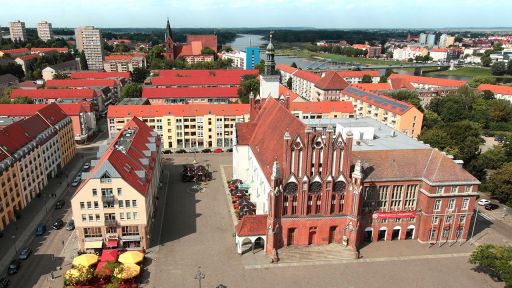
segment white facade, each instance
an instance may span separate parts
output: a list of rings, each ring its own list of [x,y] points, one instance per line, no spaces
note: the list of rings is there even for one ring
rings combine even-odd
[[[245,64],[246,54],[245,52],[238,51],[235,51],[231,52],[225,52],[220,55],[222,55],[222,59],[231,59],[232,61],[232,67],[243,69],[245,68]]]
[[[105,60],[104,63],[104,70],[107,72],[133,72],[134,67],[135,68],[145,68],[146,66],[146,62],[145,57],[134,57],[128,60]]]
[[[37,30],[38,36],[41,40],[46,41],[47,41],[54,38],[54,36],[52,28],[52,24],[46,21],[41,21],[43,22],[38,23]]]
[[[395,60],[406,61],[409,59],[413,59],[417,56],[423,56],[427,54],[427,53],[426,49],[417,47],[407,47],[403,48],[397,48],[393,50],[393,59]]]
[[[16,41],[20,42],[24,42],[28,40],[25,27],[25,22],[21,22],[20,20],[15,20],[17,21],[10,22],[9,27],[11,40],[14,42]]]
[[[431,58],[432,56],[433,61],[445,61],[447,60],[448,52],[446,51],[431,51],[430,54]]]
[[[57,173],[60,166],[61,160],[61,154],[60,147],[58,139],[60,137],[56,136],[41,146],[42,155],[44,163],[45,171],[48,178],[52,178],[56,176]]]
[[[275,98],[279,96],[279,87],[280,83],[279,80],[280,76],[278,75],[261,75],[260,78],[260,97],[263,98],[273,97]]]
[[[103,46],[103,40],[100,29],[96,29],[92,26],[87,26],[85,27],[79,27],[75,29],[76,46],[79,51],[80,52],[84,51],[87,62],[89,70],[103,70],[104,53]]]

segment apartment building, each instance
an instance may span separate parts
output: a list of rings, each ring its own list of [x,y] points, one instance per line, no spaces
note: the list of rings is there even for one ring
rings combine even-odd
[[[149,248],[151,225],[155,216],[156,208],[156,201],[161,171],[160,157],[161,153],[161,137],[147,125],[134,116],[123,128],[108,146],[99,147],[98,160],[92,161],[90,172],[84,173],[85,179],[76,191],[71,200],[72,211],[78,238],[78,246],[81,251],[100,248],[104,246],[115,247],[122,247],[126,249],[144,250]]]
[[[108,72],[133,72],[133,68],[146,68],[146,59],[144,54],[140,55],[116,54],[112,54],[105,57],[104,64],[104,70]]]
[[[257,76],[260,72],[257,70],[163,70],[154,72],[160,76],[151,78],[151,87],[166,88],[178,88],[182,87],[197,88],[228,87],[239,87],[243,76],[248,75],[253,75]]]
[[[235,87],[223,87],[201,88],[190,88],[143,88],[142,97],[148,99],[152,105],[175,104],[226,104],[236,102],[238,102],[238,95],[237,91],[239,89]]]
[[[351,101],[354,107],[356,117],[370,117],[395,129],[406,134],[410,137],[418,137],[421,131],[422,126],[423,114],[414,106],[408,103],[396,100],[390,97],[357,88],[353,86],[350,86],[342,91],[342,100]]]
[[[45,42],[54,38],[53,30],[52,28],[52,24],[46,21],[41,21],[43,22],[39,22],[37,26],[37,33],[39,38]]]
[[[92,26],[86,26],[82,27],[79,27],[75,29],[76,46],[79,52],[84,52],[87,62],[89,70],[103,70],[104,51],[103,46],[104,41],[101,34],[101,30],[97,29]]]
[[[233,144],[233,136],[235,123],[244,122],[249,121],[249,105],[245,104],[221,104],[215,105],[193,104],[185,105],[120,105],[110,106],[108,110],[107,117],[109,134],[111,138],[118,134],[126,123],[133,117],[137,117],[149,125],[149,127],[159,134],[162,140],[163,149],[168,150],[177,150],[181,149],[192,150],[199,150],[205,148],[231,148]]]
[[[49,178],[55,177],[58,172],[65,167],[75,154],[75,146],[72,135],[71,120],[55,103],[42,108],[34,115],[6,126],[0,130],[0,197],[2,201],[0,208],[0,230],[4,230],[6,225],[10,223],[31,200],[38,195],[47,183]]]
[[[27,97],[33,100],[34,104],[48,104],[56,102],[57,103],[78,103],[87,102],[91,104],[93,111],[101,111],[105,109],[103,94],[99,93],[95,90],[86,88],[82,89],[71,89],[62,88],[58,89],[13,89],[10,96],[11,100],[13,100],[18,97]]]
[[[313,119],[324,119],[347,118],[351,118],[355,117],[354,108],[351,102],[347,101],[327,101],[323,102],[290,102],[290,111],[293,115],[302,120]]]
[[[119,96],[122,86],[121,81],[118,81],[110,79],[66,79],[64,80],[50,80],[46,81],[46,88],[55,89],[75,89],[79,90],[86,89],[94,89],[98,95],[102,95],[102,98],[97,99],[102,99],[103,103],[96,103],[100,112],[105,110],[106,105],[107,106],[115,99]]]
[[[393,59],[396,60],[403,61],[407,61],[410,59],[415,59],[416,56],[424,56],[428,55],[428,51],[427,49],[423,47],[407,46],[408,47],[401,48],[397,48],[393,50]]]
[[[20,20],[16,20],[9,23],[9,25],[10,37],[13,42],[24,42],[28,40],[25,26],[25,22],[21,22]]]

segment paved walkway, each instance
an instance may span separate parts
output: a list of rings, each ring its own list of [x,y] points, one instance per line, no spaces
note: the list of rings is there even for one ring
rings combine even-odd
[[[25,245],[28,241],[34,237],[35,227],[40,223],[44,223],[48,222],[48,212],[54,209],[54,206],[57,200],[62,198],[65,192],[72,190],[69,184],[81,167],[86,159],[93,159],[90,156],[86,157],[77,154],[71,162],[64,168],[67,173],[67,177],[49,179],[48,183],[41,192],[41,197],[33,199],[20,213],[21,218],[16,221],[10,223],[3,232],[4,236],[0,240],[0,271],[5,271],[9,263],[16,255],[15,250]],[[51,197],[51,193],[56,193],[58,197]],[[51,228],[47,224],[47,229]]]

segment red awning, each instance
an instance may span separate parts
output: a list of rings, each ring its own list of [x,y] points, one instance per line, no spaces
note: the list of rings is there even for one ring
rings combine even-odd
[[[97,266],[95,271],[97,272],[102,270],[102,266],[103,267],[108,263],[106,262],[99,262]],[[107,268],[103,268],[105,269],[104,274],[106,275],[110,275],[111,270]]]
[[[115,249],[106,249],[102,251],[102,254],[100,260],[102,262],[110,261],[113,262],[117,261],[118,253],[119,252]]]
[[[113,247],[118,247],[118,240],[116,239],[110,239],[108,240],[107,241],[106,246],[108,247],[115,248]]]

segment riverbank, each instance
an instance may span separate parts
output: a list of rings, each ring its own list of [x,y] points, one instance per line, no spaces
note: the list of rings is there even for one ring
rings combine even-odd
[[[479,67],[463,67],[457,69],[440,71],[436,69],[437,70],[425,70],[424,69],[423,74],[434,73],[437,75],[452,76],[473,77],[493,77],[493,76],[490,69],[489,68]]]
[[[275,51],[277,55],[296,57],[301,57],[311,59],[315,59],[333,61],[344,63],[348,63],[362,65],[396,65],[402,62],[395,61],[376,59],[356,57],[350,57],[342,55],[334,54],[313,52],[303,49],[279,49]]]

